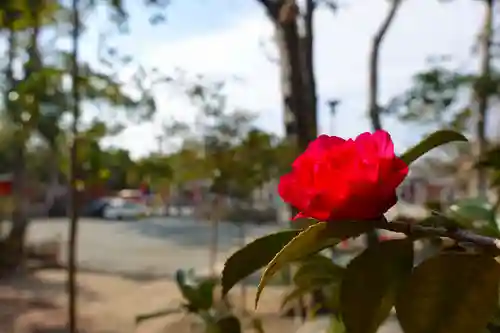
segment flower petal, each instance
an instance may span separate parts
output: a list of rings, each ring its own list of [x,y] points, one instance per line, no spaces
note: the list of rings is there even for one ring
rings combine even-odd
[[[377,148],[379,157],[386,158],[391,158],[395,155],[394,150],[394,145],[391,137],[389,133],[383,130],[379,130],[372,134],[372,139]]]
[[[291,204],[296,208],[301,210],[308,205],[309,199],[303,192],[307,189],[307,184],[304,189],[304,184],[301,184],[298,177],[293,171],[280,177],[280,181],[278,185],[278,192],[282,199],[287,203]]]
[[[320,159],[329,151],[333,149],[338,146],[340,146],[346,141],[340,137],[324,135],[320,135],[320,136],[309,144],[305,152],[296,158],[292,165],[294,168],[312,163],[316,160]]]

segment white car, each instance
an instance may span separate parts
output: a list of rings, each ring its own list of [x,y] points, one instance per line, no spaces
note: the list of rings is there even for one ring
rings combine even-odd
[[[119,198],[115,198],[117,199],[112,199],[104,210],[103,214],[104,218],[109,219],[137,219],[151,215],[148,207],[142,204]]]

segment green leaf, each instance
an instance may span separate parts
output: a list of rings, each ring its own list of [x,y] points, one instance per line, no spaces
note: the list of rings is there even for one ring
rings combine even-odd
[[[176,273],[176,281],[179,288],[184,298],[188,301],[187,308],[191,311],[196,312],[200,310],[207,310],[211,308],[213,303],[213,291],[216,284],[216,280],[211,278],[202,280],[199,284],[195,286],[191,285],[186,282],[187,278],[186,276],[189,272],[187,273],[179,269]]]
[[[405,333],[468,333],[481,332],[495,313],[498,300],[498,290],[500,275],[500,265],[491,257],[479,254],[447,253],[429,259],[417,266],[404,288],[398,295],[396,306],[397,315],[402,328]]]
[[[306,217],[302,217],[293,220],[293,225],[298,229],[306,229],[312,225],[313,225],[319,221],[315,219]]]
[[[324,301],[324,305],[328,307],[331,311],[335,313],[339,313],[340,311],[340,293],[342,282],[343,281],[339,280],[323,288],[325,300]]]
[[[225,263],[222,273],[222,294],[226,295],[232,287],[245,278],[267,265],[283,247],[299,233],[299,230],[285,230],[259,238],[248,244],[229,257]]]
[[[330,324],[327,333],[346,333],[346,329],[344,324],[342,323],[341,319],[334,315],[333,314],[330,318]]]
[[[500,235],[500,230],[497,223],[495,210],[492,204],[481,198],[471,198],[462,200],[451,206],[449,208],[446,214],[449,218],[454,220],[461,227],[472,230],[480,235],[498,238]]]
[[[306,288],[310,286],[319,288],[321,287],[341,280],[345,270],[346,269],[333,263],[332,260],[322,255],[317,254],[308,258],[302,262],[295,274],[293,280],[296,285],[303,288]]]
[[[294,301],[317,290],[322,289],[325,293],[325,304],[323,304],[333,311],[338,311],[340,302],[339,299],[339,295],[341,283],[340,279],[338,280],[330,281],[322,280],[315,284],[311,284],[296,286],[283,297],[281,304],[281,308],[285,308],[289,303]]]
[[[495,214],[493,206],[486,200],[481,198],[469,198],[460,201],[450,206],[450,210],[455,214],[463,218],[474,221],[495,221]]]
[[[281,304],[282,309],[286,307],[289,303],[294,301],[319,289],[323,290],[325,299],[324,304],[327,308],[334,312],[339,310],[340,306],[339,294],[340,294],[341,281],[339,280],[331,281],[327,282],[323,280],[318,284],[314,284],[299,286],[294,287],[291,291],[287,292],[283,298]],[[325,285],[320,284],[325,282]]]
[[[283,308],[289,303],[313,291],[327,287],[330,292],[337,285],[336,291],[337,290],[345,270],[346,269],[335,264],[328,258],[320,254],[316,254],[304,260],[301,264],[294,276],[295,288],[286,294],[281,303],[281,308]],[[328,306],[332,308],[338,308],[332,305],[333,301],[329,299]]]
[[[208,278],[201,281],[198,285],[196,289],[197,299],[198,304],[197,304],[200,309],[207,310],[211,308],[213,304],[213,300],[214,290],[217,284],[217,280],[212,278]]]
[[[257,291],[255,301],[255,306],[257,306],[260,295],[263,289],[276,272],[277,272],[286,265],[294,261],[300,260],[318,252],[326,248],[334,246],[344,239],[361,235],[361,234],[374,229],[374,221],[337,221],[333,222],[319,222],[302,231],[287,244],[282,249],[271,261],[264,270]]]
[[[445,144],[456,141],[460,142],[467,142],[468,140],[461,134],[457,132],[450,130],[440,130],[433,133],[421,141],[416,145],[405,152],[401,157],[402,160],[408,165],[409,165],[417,159],[432,149]]]
[[[398,289],[410,274],[413,266],[413,242],[408,239],[399,239],[397,240],[386,241],[368,248],[349,263],[342,282],[340,295],[341,305],[341,312],[344,325],[349,333],[375,333],[383,322],[388,316],[395,303]]]
[[[186,283],[186,274],[187,273],[182,270],[178,270],[176,273],[176,279],[177,285],[183,296],[187,301],[193,305],[196,303],[197,298],[197,294],[196,289]]]
[[[320,287],[314,286],[310,286],[304,287],[300,286],[296,286],[290,291],[286,293],[285,294],[281,302],[280,308],[282,309],[284,308],[290,303],[304,296],[309,294],[314,291],[318,289]]]
[[[485,234],[492,237],[500,237],[500,232],[496,220],[496,215],[494,207],[487,200],[480,198],[468,198],[460,201],[450,206],[448,210],[447,215],[452,218],[463,227],[474,230],[484,235]],[[486,222],[487,226],[479,227],[474,222]]]

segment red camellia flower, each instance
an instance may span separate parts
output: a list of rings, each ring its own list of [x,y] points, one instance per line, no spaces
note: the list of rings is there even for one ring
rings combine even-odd
[[[325,221],[330,221],[348,219],[371,219],[379,217],[383,214],[397,202],[396,189],[408,173],[408,166],[394,154],[394,146],[390,136],[387,132],[380,130],[373,133],[363,133],[354,140],[345,140],[339,137],[322,135],[308,145],[308,149],[293,162],[291,172],[281,177],[278,189],[280,195],[284,201],[294,206],[301,212],[298,216],[309,217]]]

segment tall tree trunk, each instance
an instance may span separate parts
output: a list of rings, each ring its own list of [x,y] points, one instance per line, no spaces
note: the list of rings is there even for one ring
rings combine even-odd
[[[276,41],[278,48],[280,62],[281,84],[284,112],[285,132],[288,140],[297,150],[296,154],[304,151],[310,142],[317,137],[317,117],[316,112],[317,104],[316,87],[313,62],[313,40],[314,36],[313,25],[313,17],[316,4],[316,0],[306,0],[304,18],[304,35],[299,34],[299,26],[300,12],[295,0],[258,0],[266,9],[267,14],[275,25]],[[302,306],[304,300],[300,299],[294,313],[305,318]],[[296,209],[291,206],[292,215],[296,215]]]
[[[316,136],[311,133],[311,125],[308,117],[306,113],[306,103],[308,96],[305,91],[304,76],[300,45],[301,41],[297,29],[297,24],[294,18],[287,21],[278,22],[277,27],[277,40],[281,63],[282,91],[284,106],[285,131],[288,138],[297,148],[299,152],[304,151],[310,141]]]
[[[80,114],[79,73],[79,65],[78,61],[79,51],[80,24],[78,0],[72,0],[72,22],[73,26],[72,37],[73,44],[72,61],[72,87],[73,103],[72,107],[73,121],[71,129],[73,140],[70,153],[71,166],[70,167],[70,192],[71,196],[70,205],[70,218],[68,260],[68,293],[69,311],[68,316],[70,333],[77,333],[77,298],[78,296],[76,276],[77,264],[77,245],[79,206],[79,190],[77,186],[78,175],[77,174],[78,167],[77,162],[78,145],[79,139],[78,126],[80,118]]]
[[[285,130],[288,140],[301,151],[305,150],[309,142],[315,139],[317,132],[316,107],[317,101],[313,62],[313,31],[312,27],[315,0],[308,0],[306,4],[306,12],[304,16],[305,33],[301,35],[298,28],[300,13],[295,0],[258,0],[265,8],[276,29],[276,40],[280,61],[281,83],[284,110]]]
[[[10,269],[14,269],[22,263],[26,229],[28,221],[27,216],[27,204],[25,196],[25,146],[26,138],[25,131],[23,126],[18,126],[15,136],[13,151],[13,175],[12,197],[13,201],[12,222],[12,228],[5,242],[8,252],[7,256],[8,262],[6,263]],[[17,83],[13,72],[14,62],[16,57],[15,53],[17,45],[17,34],[13,27],[16,17],[16,13],[7,13],[6,15],[8,30],[8,63],[6,71],[6,78],[8,89],[5,100],[5,104],[14,123],[19,125],[21,120],[21,112],[18,102],[12,99],[12,93],[17,90]]]
[[[478,159],[486,152],[488,144],[486,131],[487,123],[487,114],[489,101],[489,97],[491,93],[491,50],[493,27],[494,0],[484,0],[485,8],[483,24],[484,24],[481,34],[481,38],[480,47],[481,51],[480,78],[475,91],[477,102],[477,113],[476,134],[477,146],[476,155]],[[477,195],[486,199],[488,186],[487,170],[483,168],[477,168]]]
[[[368,99],[368,112],[372,128],[375,131],[382,129],[381,114],[381,110],[378,99],[379,97],[379,58],[381,46],[384,39],[393,21],[402,2],[402,0],[392,0],[388,13],[375,35],[373,36],[372,46],[369,57],[369,76]],[[367,233],[367,245],[370,246],[378,243],[378,234],[376,230]]]
[[[306,0],[306,3],[304,17],[304,35],[302,38],[302,44],[301,48],[303,57],[303,68],[304,88],[303,93],[306,94],[306,99],[304,112],[305,112],[309,119],[309,136],[316,137],[317,135],[317,117],[316,113],[317,109],[317,92],[314,65],[314,28],[313,23],[316,6],[315,0]]]

